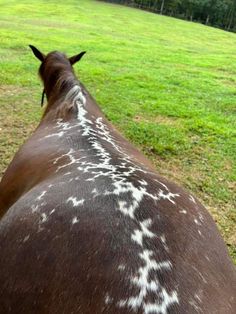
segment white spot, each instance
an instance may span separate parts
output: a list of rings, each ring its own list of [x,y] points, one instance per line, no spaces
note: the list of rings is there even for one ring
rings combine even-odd
[[[118,266],[118,270],[123,271],[124,271],[126,267],[124,267],[126,266],[122,264]]]
[[[202,223],[204,220],[204,218],[200,212],[199,214],[199,219]]]
[[[164,187],[168,192],[169,190],[169,188],[162,182],[156,179],[154,181],[158,182],[158,183]]]
[[[171,203],[175,204],[175,201],[173,200],[175,197],[179,197],[180,195],[176,193],[173,193],[169,192],[166,194],[164,194],[163,190],[160,190],[158,194],[158,195],[160,199],[164,199],[164,200],[166,199],[170,201]]]
[[[123,179],[120,183],[120,180],[114,181],[113,186],[116,188],[111,192],[106,193],[106,195],[111,195],[109,194],[117,195],[121,195],[124,193],[130,193],[131,197],[132,203],[128,205],[129,204],[125,201],[119,201],[118,204],[118,210],[122,212],[123,214],[128,216],[134,220],[134,216],[135,212],[139,206],[140,202],[143,200],[144,196],[148,196],[150,198],[154,200],[159,200],[158,196],[153,195],[147,192],[145,187],[136,187],[130,182]]]
[[[31,207],[32,213],[36,212],[39,208],[39,204],[35,205],[34,203]]]
[[[60,138],[66,133],[63,131],[57,133],[53,133],[49,135],[45,136],[45,138],[49,138],[53,137],[57,136],[56,137]]]
[[[111,304],[113,300],[109,295],[108,292],[105,297],[105,304]]]
[[[56,123],[56,127],[54,127],[63,130],[61,131],[66,131],[70,130],[74,128],[78,128],[78,125],[76,124],[72,124],[69,122],[63,122],[63,120],[62,119],[58,119]]]
[[[72,224],[75,224],[79,222],[79,219],[76,217],[74,217],[72,221]]]
[[[122,300],[118,301],[117,305],[119,306],[117,307],[125,307],[127,304],[127,300]]]
[[[162,242],[164,247],[167,252],[169,251],[169,249],[166,242],[166,238],[164,234],[163,233],[160,237],[161,242]]]
[[[187,211],[184,209],[183,209],[178,212],[180,213],[187,214]]]
[[[67,176],[71,174],[71,172],[67,172],[62,176]]]
[[[201,224],[197,219],[194,219],[194,223],[198,225],[202,225]]]
[[[78,206],[83,205],[83,204],[85,200],[83,199],[79,200],[78,201],[76,197],[70,197],[67,199],[67,203],[70,202],[72,202],[73,206],[73,207],[77,207]]]
[[[198,300],[198,302],[200,302],[201,304],[202,301],[200,297],[196,292],[194,295],[194,298]]]
[[[27,242],[30,237],[30,235],[26,235],[28,236],[24,237],[23,241],[24,243]]]
[[[67,153],[63,154],[60,156],[54,159],[53,164],[57,164],[59,160],[65,157],[69,158],[69,162],[67,163],[65,163],[59,166],[58,167],[56,171],[57,172],[61,169],[62,169],[71,165],[76,164],[80,162],[81,158],[75,158],[74,155],[76,152],[71,148]],[[64,174],[65,175],[71,174],[71,172],[66,172],[68,173]]]
[[[196,202],[193,196],[191,195],[189,195],[189,200],[194,203],[196,204]]]
[[[141,185],[146,186],[149,184],[144,180],[143,179],[138,181]]]
[[[43,223],[47,221],[48,219],[46,214],[44,213],[42,213],[41,216],[41,223]]]
[[[51,215],[55,212],[55,208],[51,210],[49,214]]]
[[[42,191],[41,193],[37,198],[37,200],[41,200],[46,193],[46,191]]]
[[[91,193],[94,194],[94,197],[98,196],[99,194],[97,189],[95,188],[94,188]]]
[[[141,230],[137,229],[133,231],[135,232],[131,235],[132,240],[134,241],[141,246],[143,246],[143,238],[146,237],[152,238],[156,235],[155,234],[151,232],[148,228],[149,228],[152,222],[151,219],[147,219],[142,222],[140,222],[140,226]]]

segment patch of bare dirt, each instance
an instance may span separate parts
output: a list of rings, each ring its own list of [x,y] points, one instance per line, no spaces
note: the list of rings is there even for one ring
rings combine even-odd
[[[26,91],[26,88],[20,87],[13,85],[0,85],[0,98],[1,96],[4,97],[18,95]]]

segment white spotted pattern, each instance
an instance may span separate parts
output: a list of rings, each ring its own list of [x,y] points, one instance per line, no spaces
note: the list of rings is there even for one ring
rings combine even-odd
[[[170,190],[167,185],[157,179],[154,174],[141,165],[136,164],[128,154],[122,150],[101,117],[96,118],[89,115],[86,106],[86,98],[80,86],[76,84],[64,98],[77,108],[77,119],[72,122],[66,122],[61,119],[56,120],[51,134],[43,138],[55,137],[56,138],[67,137],[77,130],[81,138],[85,138],[86,146],[79,148],[70,148],[62,153],[52,161],[56,168],[55,172],[62,175],[65,181],[56,183],[60,185],[78,181],[82,175],[86,184],[92,188],[89,198],[84,199],[72,194],[64,202],[72,209],[68,211],[70,216],[69,223],[78,229],[80,225],[80,212],[74,208],[85,205],[88,200],[96,202],[96,198],[114,196],[115,204],[115,209],[120,216],[124,215],[126,219],[130,221],[133,228],[130,232],[130,239],[136,251],[136,259],[139,264],[133,268],[124,261],[118,266],[119,274],[125,273],[130,289],[126,291],[126,297],[117,301],[108,292],[104,297],[105,304],[114,304],[119,308],[128,308],[133,312],[141,311],[145,314],[167,314],[170,306],[180,303],[176,286],[166,289],[159,279],[163,274],[171,276],[173,267],[169,259],[157,260],[155,252],[155,245],[151,246],[151,241],[161,244],[167,257],[170,249],[167,244],[166,237],[162,230],[157,236],[153,231],[159,212],[151,217],[139,215],[141,211],[148,213],[148,206],[155,204],[157,209],[160,201],[161,206],[167,204],[171,208],[177,208],[176,199],[181,195]],[[31,207],[33,213],[39,212],[47,192],[43,190]],[[152,185],[158,186],[155,192],[151,192],[150,182],[143,179],[144,173],[153,176]],[[51,215],[56,211],[53,207],[49,213],[41,213],[41,224],[49,220]],[[201,226],[204,218],[199,214],[192,218],[197,227]],[[187,215],[187,210],[179,208],[178,210],[183,220]],[[105,190],[100,185],[104,177],[109,183]],[[189,199],[192,203],[197,204],[193,196],[189,194]],[[205,283],[204,277],[195,270]],[[131,268],[133,273],[126,274]],[[192,304],[198,300],[193,298]],[[201,230],[197,231],[201,236]],[[49,188],[54,188],[52,184]],[[151,300],[149,296],[154,296]],[[146,217],[142,219],[137,217]]]
[[[76,151],[71,149],[54,160],[54,164],[60,163],[57,168],[56,173],[62,169],[68,168],[72,165],[77,165],[77,170],[81,173],[89,175],[86,181],[90,182],[94,182],[99,178],[107,177],[111,182],[110,188],[101,194],[99,193],[99,185],[92,189],[91,194],[93,198],[103,195],[105,196],[112,195],[119,197],[116,209],[136,223],[137,227],[131,234],[131,239],[137,246],[137,253],[142,265],[137,270],[136,275],[130,278],[130,285],[139,289],[138,294],[123,300],[117,301],[117,306],[122,307],[128,307],[135,311],[143,307],[143,313],[147,314],[152,313],[165,314],[170,305],[179,302],[176,290],[169,293],[166,290],[159,282],[157,274],[153,280],[149,281],[150,272],[154,272],[171,271],[172,266],[170,261],[166,260],[157,262],[154,257],[154,251],[146,249],[144,240],[147,238],[151,239],[157,236],[151,231],[152,219],[148,218],[141,221],[137,221],[136,214],[144,198],[156,203],[161,200],[169,202],[175,206],[175,198],[180,196],[176,193],[172,193],[164,183],[158,181],[162,188],[154,194],[148,192],[148,183],[138,176],[141,173],[149,172],[143,168],[136,165],[125,152],[123,152],[104,123],[102,117],[98,117],[94,122],[90,120],[85,106],[86,100],[79,86],[76,87],[68,94],[67,99],[73,98],[73,103],[77,105],[78,112],[77,117],[79,127],[79,131],[82,137],[86,137],[92,151],[96,157],[96,161],[87,160],[87,156],[76,157]],[[58,121],[59,131],[52,136],[59,136],[61,132],[65,132],[71,129],[69,124]],[[82,205],[86,200],[79,200],[74,196],[70,196],[66,202],[71,204],[75,207]],[[103,143],[112,147],[117,153],[117,163],[112,162],[112,156]],[[149,293],[155,293],[157,297],[158,301],[154,303],[147,302],[146,299]],[[137,176],[137,184],[135,184],[129,179],[133,175]],[[107,294],[105,298],[105,303],[109,304],[112,298]],[[168,250],[164,235],[161,240],[165,249]],[[126,265],[122,264],[117,269],[121,271],[126,269]],[[78,223],[78,217],[73,217],[72,224]],[[79,179],[79,175],[71,178],[69,182]],[[122,196],[129,195],[129,201]],[[67,173],[70,175],[72,171],[68,171]]]
[[[140,258],[144,261],[144,266],[140,267],[138,271],[138,276],[131,278],[133,284],[139,288],[139,294],[135,296],[130,297],[124,300],[119,301],[118,305],[121,307],[127,306],[136,311],[141,307],[143,308],[145,314],[154,313],[167,313],[168,306],[174,303],[178,303],[178,299],[176,291],[172,291],[171,293],[167,293],[166,288],[162,287],[158,280],[149,280],[150,272],[154,270],[157,271],[166,271],[171,270],[172,265],[169,261],[165,261],[158,263],[152,258],[153,252],[149,250],[145,250],[139,254]],[[158,294],[162,301],[162,302],[157,301],[156,303],[145,302],[145,299],[149,292]]]

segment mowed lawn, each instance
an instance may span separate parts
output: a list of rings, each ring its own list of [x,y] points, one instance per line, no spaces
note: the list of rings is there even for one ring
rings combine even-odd
[[[159,173],[183,186],[197,196],[205,205],[213,216],[228,246],[232,258],[236,261],[236,236],[235,232],[236,220],[236,159],[236,35],[198,24],[187,22],[126,7],[95,1],[82,0],[54,1],[0,0],[0,136],[0,170],[2,174],[18,148],[32,132],[39,122],[42,111],[40,104],[42,86],[37,76],[39,63],[27,46],[32,43],[44,52],[55,50],[63,51],[70,55],[86,50],[87,54],[75,68],[77,75],[97,100],[108,118],[126,137],[138,147],[153,161]]]

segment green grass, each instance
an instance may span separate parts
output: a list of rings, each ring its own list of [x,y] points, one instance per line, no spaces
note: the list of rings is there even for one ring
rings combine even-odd
[[[81,0],[58,1],[0,0],[0,19],[1,36],[0,59],[1,64],[0,73],[0,172],[4,170],[21,143],[26,139],[36,126],[41,116],[40,100],[42,88],[37,76],[38,62],[33,56],[27,45],[33,44],[45,52],[57,49],[71,55],[87,49],[87,54],[76,68],[76,73],[95,97],[108,118],[131,141],[142,150],[156,165],[158,172],[184,186],[200,198],[214,217],[228,246],[232,258],[236,263],[236,237],[235,233],[236,211],[235,205],[236,173],[235,169],[236,147],[235,117],[236,109],[236,35],[204,26],[129,8],[100,2]]]

